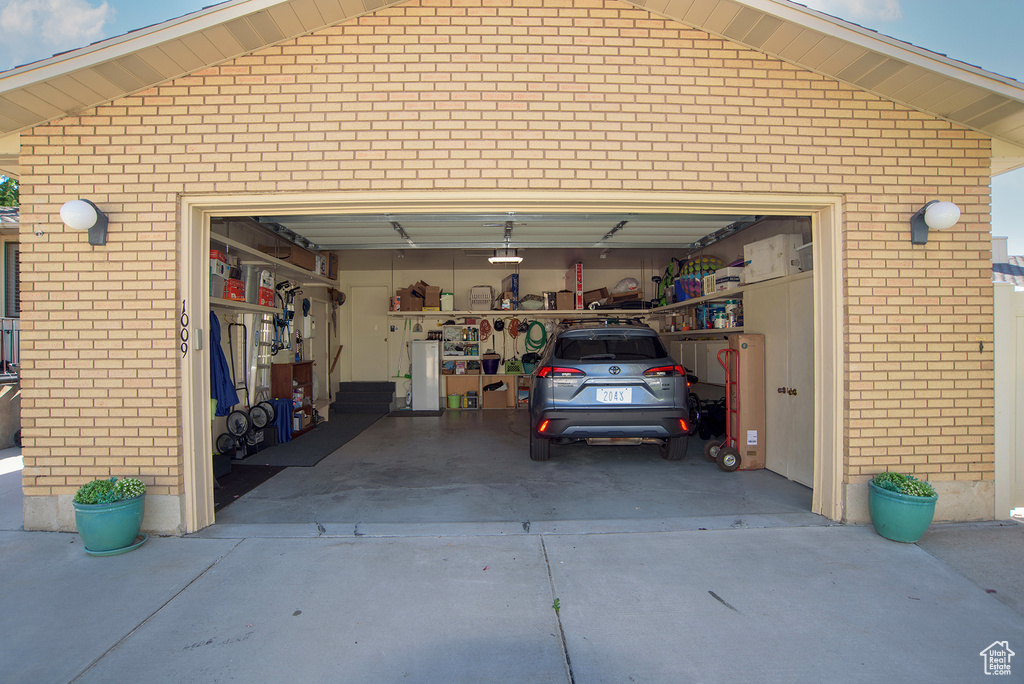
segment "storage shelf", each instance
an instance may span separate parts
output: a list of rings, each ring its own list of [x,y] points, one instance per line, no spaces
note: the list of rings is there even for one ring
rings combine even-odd
[[[221,299],[210,297],[210,308],[217,308],[228,309],[250,313],[271,314],[280,313],[280,310],[270,307],[253,304],[242,301]]]
[[[646,316],[653,312],[653,309],[647,309],[625,310],[621,309],[611,310],[531,310],[522,309],[518,310],[460,311],[390,311],[386,314],[391,317],[417,317],[458,318],[473,317],[477,318],[490,317],[504,317],[529,318],[537,319],[544,318],[597,317],[633,318]]]
[[[711,301],[739,298],[742,293],[752,288],[756,288],[767,285],[776,285],[813,276],[813,270],[800,273],[741,286],[728,290],[720,291],[713,294],[687,300],[648,310],[649,314],[654,316],[663,315],[669,315],[681,309]]]
[[[732,328],[698,329],[684,331],[664,332],[658,333],[663,337],[689,337],[715,335],[723,335],[740,333],[744,332],[744,327],[736,327]]]
[[[334,286],[336,282],[320,275],[296,266],[290,263],[265,254],[257,249],[243,244],[218,234],[212,234],[211,241],[223,244],[231,250],[235,250],[246,255],[239,260],[244,264],[255,264],[269,266],[275,270],[277,277],[284,275],[304,283],[316,283]]]

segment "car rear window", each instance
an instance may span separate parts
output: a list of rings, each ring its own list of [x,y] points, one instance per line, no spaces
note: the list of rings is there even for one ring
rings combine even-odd
[[[566,336],[557,340],[553,356],[565,361],[608,360],[652,360],[666,357],[668,354],[658,337],[649,335],[639,336],[599,336],[584,338]]]

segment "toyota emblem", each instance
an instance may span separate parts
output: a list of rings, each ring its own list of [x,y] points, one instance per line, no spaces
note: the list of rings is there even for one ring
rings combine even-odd
[[[618,375],[621,371],[620,367],[616,366],[612,366],[609,368],[609,372],[613,375]]]

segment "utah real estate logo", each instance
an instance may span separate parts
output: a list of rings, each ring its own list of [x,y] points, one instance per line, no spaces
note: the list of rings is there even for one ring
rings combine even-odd
[[[984,675],[1009,676],[1011,673],[1011,660],[1015,653],[1011,651],[1008,645],[1008,641],[996,641],[979,653],[984,660]]]

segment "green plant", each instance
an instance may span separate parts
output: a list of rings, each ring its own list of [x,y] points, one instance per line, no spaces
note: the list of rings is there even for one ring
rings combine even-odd
[[[74,502],[81,504],[107,504],[127,500],[142,495],[145,491],[145,484],[137,478],[124,478],[119,480],[115,477],[103,480],[98,479],[81,486],[75,495]]]
[[[887,490],[911,496],[928,497],[937,496],[934,488],[926,481],[917,479],[913,476],[887,471],[875,475],[871,482],[878,487]]]

